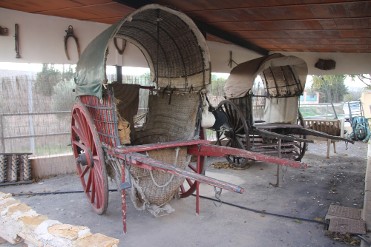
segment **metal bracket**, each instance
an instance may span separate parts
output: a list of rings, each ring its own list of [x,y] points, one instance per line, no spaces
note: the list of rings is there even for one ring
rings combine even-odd
[[[3,36],[8,36],[9,32],[8,28],[0,26],[0,35]]]

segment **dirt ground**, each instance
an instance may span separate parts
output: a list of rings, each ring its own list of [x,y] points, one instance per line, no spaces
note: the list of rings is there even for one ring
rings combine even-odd
[[[276,182],[276,165],[257,163],[246,170],[215,169],[212,164],[221,160],[208,159],[206,175],[241,185],[246,191],[242,195],[223,191],[221,199],[230,205],[224,205],[205,199],[201,199],[201,215],[195,215],[195,197],[172,200],[171,205],[176,211],[168,216],[156,218],[146,211],[137,211],[128,199],[128,234],[122,235],[120,193],[110,192],[109,206],[106,215],[99,216],[94,213],[83,194],[79,193],[37,196],[16,196],[16,198],[30,205],[38,212],[65,223],[89,226],[93,232],[99,232],[120,239],[120,246],[130,247],[147,246],[217,246],[224,247],[229,246],[270,247],[289,246],[296,247],[309,246],[313,247],[342,246],[350,246],[327,236],[323,224],[309,222],[304,219],[323,221],[330,204],[335,204],[357,208],[362,208],[363,204],[365,171],[367,163],[367,144],[360,142],[349,144],[347,151],[344,143],[337,143],[337,154],[331,153],[330,159],[326,159],[326,143],[309,144],[308,150],[302,161],[308,164],[308,169],[284,168],[280,188],[269,185]],[[50,178],[28,185],[0,187],[0,191],[18,194],[24,192],[70,191],[81,190],[81,186],[75,174]],[[206,184],[201,186],[201,195],[214,199],[214,189]],[[290,216],[294,218],[283,217],[278,215]],[[243,207],[230,206],[232,204]]]

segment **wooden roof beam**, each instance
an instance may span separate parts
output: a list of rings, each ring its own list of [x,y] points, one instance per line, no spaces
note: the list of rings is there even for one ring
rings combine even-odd
[[[220,29],[216,27],[206,23],[196,20],[192,18],[203,34],[208,33],[224,40],[232,43],[247,49],[255,52],[261,55],[268,55],[269,51],[244,39],[238,36]],[[150,4],[156,3],[155,1],[147,0],[114,0],[115,2],[126,5],[126,6],[137,9],[145,5]]]

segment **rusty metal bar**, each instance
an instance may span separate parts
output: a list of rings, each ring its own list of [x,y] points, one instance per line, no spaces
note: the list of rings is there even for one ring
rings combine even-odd
[[[245,191],[242,187],[226,182],[209,177],[192,172],[187,171],[173,166],[170,164],[165,163],[148,157],[142,154],[136,153],[132,153],[124,155],[124,154],[115,155],[119,158],[125,160],[129,164],[137,166],[142,168],[152,170],[150,169],[155,169],[162,170],[175,175],[183,177],[192,179],[201,183],[204,183],[230,191],[239,193],[243,193]]]
[[[188,153],[194,155],[208,156],[219,157],[223,157],[227,155],[231,155],[245,158],[258,161],[262,161],[268,163],[276,164],[296,168],[306,168],[307,166],[306,164],[291,160],[266,155],[250,151],[222,146],[218,146],[207,144],[199,144],[199,145],[188,147]]]

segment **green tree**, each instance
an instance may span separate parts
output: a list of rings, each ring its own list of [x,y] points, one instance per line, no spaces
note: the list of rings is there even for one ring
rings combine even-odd
[[[360,100],[362,93],[363,89],[361,88],[356,88],[352,90],[349,90],[348,94],[344,95],[344,101],[355,101]]]
[[[342,102],[344,97],[348,92],[348,88],[345,86],[344,81],[346,77],[345,75],[325,75],[323,76],[313,76],[313,83],[311,89],[320,93],[320,100],[319,98],[320,103],[331,103],[329,102],[335,103]]]
[[[210,93],[215,96],[224,96],[224,87],[226,80],[225,78],[219,77],[215,75],[212,75],[211,78],[211,91]]]
[[[76,94],[72,91],[75,87],[75,85],[74,80],[70,79],[69,81],[61,81],[54,86],[53,90],[53,94],[51,98],[51,103],[53,111],[66,111],[71,110],[73,105],[75,101]]]
[[[36,92],[45,96],[51,96],[53,92],[53,88],[56,84],[62,80],[62,76],[60,72],[54,68],[54,65],[47,64],[43,64],[42,71],[37,73],[36,81],[35,84],[35,88]]]
[[[63,81],[67,81],[71,80],[74,76],[74,71],[71,66],[66,70],[60,71],[55,68],[53,64],[43,64],[42,71],[37,73],[35,85],[35,88],[36,92],[45,96],[51,96],[53,93],[53,88],[59,83]]]

